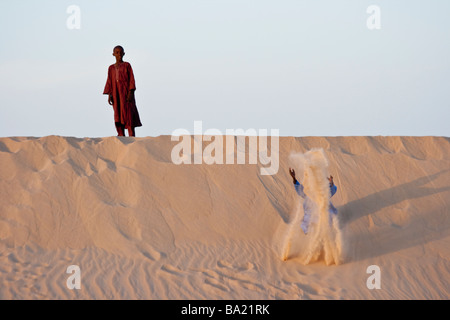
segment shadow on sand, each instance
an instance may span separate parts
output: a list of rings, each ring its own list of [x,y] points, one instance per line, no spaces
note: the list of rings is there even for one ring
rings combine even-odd
[[[353,261],[375,257],[404,249],[418,245],[422,245],[428,242],[440,239],[448,235],[450,228],[450,209],[448,206],[448,201],[442,202],[442,206],[426,212],[421,215],[416,214],[412,215],[405,226],[400,226],[394,223],[379,227],[376,232],[363,232],[348,235],[346,241],[351,247],[348,251],[349,259]],[[442,175],[450,172],[450,170],[444,170],[432,175],[428,175],[394,187],[371,194],[363,198],[352,201],[338,208],[341,218],[341,225],[346,226],[362,218],[376,213],[381,210],[404,201],[430,196],[445,192],[450,190],[450,178],[447,186],[438,188],[425,186]]]

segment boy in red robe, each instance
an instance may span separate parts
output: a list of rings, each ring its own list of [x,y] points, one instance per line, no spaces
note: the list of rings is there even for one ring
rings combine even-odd
[[[117,45],[113,50],[113,55],[116,59],[116,63],[108,67],[108,75],[103,94],[108,94],[108,103],[113,106],[114,112],[114,119],[117,132],[119,136],[125,136],[124,130],[127,129],[129,136],[135,136],[135,127],[139,127],[142,126],[136,105],[134,96],[134,92],[136,89],[133,71],[131,65],[127,62],[122,61],[125,54],[123,47]]]

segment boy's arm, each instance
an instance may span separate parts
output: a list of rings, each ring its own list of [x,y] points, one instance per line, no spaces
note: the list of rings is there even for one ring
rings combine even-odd
[[[108,94],[108,102],[111,106],[112,105],[114,104],[112,93],[113,93],[112,84],[111,68],[108,68],[108,72],[107,81],[104,89],[103,94]]]
[[[331,197],[337,192],[337,187],[333,184],[334,185],[330,185],[330,189]]]
[[[128,68],[129,80],[129,89],[127,97],[127,101],[129,101],[129,102],[134,100],[134,91],[136,90],[134,74],[132,68],[130,64],[128,64]]]
[[[112,95],[112,83],[111,72],[111,68],[108,68],[108,72],[107,79],[103,93],[104,94]]]
[[[133,70],[130,64],[128,64],[127,67],[128,67],[129,81],[129,88],[128,86],[129,91],[133,91],[133,93],[136,89],[135,80]]]
[[[112,94],[109,94],[108,98],[108,102],[112,107],[114,105],[114,101],[113,96]]]
[[[336,193],[337,189],[337,188],[334,183],[333,178],[333,177],[331,174],[328,178],[329,182],[331,197]]]
[[[289,172],[293,180],[293,183],[296,191],[298,195],[299,195],[304,198],[306,197],[303,190],[303,185],[300,184],[296,178],[295,171],[294,169],[289,168]]]
[[[294,186],[296,191],[298,195],[302,197],[303,198],[307,197],[306,196],[304,192],[304,188],[302,184],[301,184],[296,180],[295,179]]]

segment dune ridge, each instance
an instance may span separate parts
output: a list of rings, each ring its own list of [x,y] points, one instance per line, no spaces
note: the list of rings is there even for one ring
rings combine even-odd
[[[0,299],[404,299],[449,299],[450,290],[450,137],[279,137],[279,170],[276,175],[260,175],[261,164],[172,164],[171,151],[175,143],[167,136],[136,138],[124,137],[84,138],[48,136],[44,137],[12,137],[0,138],[0,288]],[[288,171],[291,153],[304,153],[314,148],[322,148],[328,160],[328,172],[333,175],[339,192],[331,199],[339,212],[339,225],[345,250],[341,263],[328,265],[322,259],[305,264],[299,249],[305,238],[298,225],[302,212]],[[378,265],[382,271],[381,290],[372,290],[366,287],[367,269],[371,265]],[[81,290],[71,290],[66,287],[68,265],[78,265],[81,270]],[[292,241],[288,261],[283,261],[284,242],[288,234]]]

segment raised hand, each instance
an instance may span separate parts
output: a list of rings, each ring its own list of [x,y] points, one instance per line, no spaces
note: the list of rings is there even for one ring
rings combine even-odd
[[[334,185],[333,179],[333,177],[331,174],[329,178],[328,176],[328,179],[331,187],[332,186]]]
[[[293,179],[294,184],[297,180],[296,178],[294,169],[289,168],[289,172],[292,178],[293,178]]]

